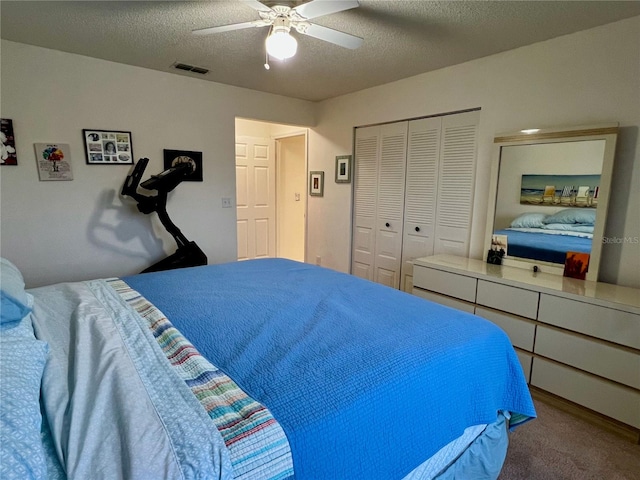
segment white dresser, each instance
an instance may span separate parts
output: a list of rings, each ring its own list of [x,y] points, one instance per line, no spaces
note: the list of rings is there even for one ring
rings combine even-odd
[[[521,362],[527,381],[534,386],[621,422],[636,429],[640,429],[640,290],[616,285],[578,280],[511,267],[491,265],[479,260],[447,255],[438,255],[414,260],[414,291],[415,295],[479,315],[499,325],[509,336]]]

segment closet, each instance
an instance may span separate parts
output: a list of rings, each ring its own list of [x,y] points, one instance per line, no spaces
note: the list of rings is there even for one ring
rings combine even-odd
[[[352,244],[352,274],[408,292],[412,292],[413,259],[440,253],[447,253],[462,256],[468,255],[475,176],[476,143],[479,110],[462,113],[357,128],[355,138],[354,188]]]

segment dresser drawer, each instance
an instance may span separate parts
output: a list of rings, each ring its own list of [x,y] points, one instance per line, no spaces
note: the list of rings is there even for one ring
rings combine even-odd
[[[538,326],[535,343],[535,353],[618,382],[640,389],[640,354],[592,340],[585,337],[567,332],[563,332],[549,327]]]
[[[483,307],[476,307],[475,314],[491,321],[501,327],[506,332],[514,346],[521,348],[530,352],[534,351],[533,350],[536,326],[535,323],[513,315],[506,313],[488,309]]]
[[[414,287],[425,289],[469,302],[475,302],[477,280],[474,278],[415,265],[414,268],[414,276],[413,283]]]
[[[629,388],[614,384],[588,374],[536,357],[533,361],[531,384],[632,426],[640,429],[640,393]]]
[[[541,294],[538,321],[554,325],[630,347],[640,349],[640,315],[591,304],[545,294]]]
[[[478,280],[477,295],[476,303],[531,319],[536,319],[537,315],[539,294],[533,291],[490,282],[482,280]]]
[[[522,367],[525,378],[527,383],[530,383],[530,377],[532,360],[532,356],[526,353],[516,349],[516,353]]]
[[[428,300],[447,306],[463,311],[470,313],[474,313],[474,304],[443,295],[424,290],[417,288],[413,288],[412,293],[415,295]]]

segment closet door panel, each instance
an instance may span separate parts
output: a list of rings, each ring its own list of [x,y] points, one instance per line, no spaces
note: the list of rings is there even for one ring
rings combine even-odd
[[[437,117],[410,121],[408,127],[408,137],[403,237],[401,283],[401,289],[408,292],[412,292],[413,280],[413,259],[433,254],[434,244],[438,167],[440,152],[440,140],[442,119]]]
[[[469,251],[469,242],[475,178],[475,164],[477,148],[477,129],[479,117],[478,111],[442,117],[441,150],[441,157],[437,198],[437,209],[434,254],[446,253],[461,256],[467,256]]]
[[[372,127],[360,128],[356,130],[354,175],[354,207],[352,259],[352,274],[370,280],[374,280],[374,270],[376,227],[377,194],[378,188],[378,164],[380,127]]]
[[[378,166],[377,228],[374,280],[398,289],[400,284],[400,272],[401,264],[405,176],[407,144],[407,122],[400,122],[391,124],[380,126],[380,158]]]

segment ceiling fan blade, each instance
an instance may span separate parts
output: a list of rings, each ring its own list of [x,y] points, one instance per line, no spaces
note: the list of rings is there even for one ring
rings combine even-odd
[[[257,0],[241,0],[241,2],[254,9],[258,11],[267,12],[271,11],[272,9]]]
[[[292,10],[298,13],[298,14],[306,19],[312,19],[316,17],[322,16],[354,8],[359,6],[358,0],[312,0],[311,2],[305,3],[294,8]]]
[[[192,33],[195,35],[205,35],[243,29],[254,27],[266,26],[259,21],[253,21],[251,22],[246,22],[226,25],[206,28],[193,30]]]
[[[363,40],[362,38],[333,29],[315,24],[310,24],[303,30],[297,30],[301,33],[350,49],[356,49],[362,44]]]

